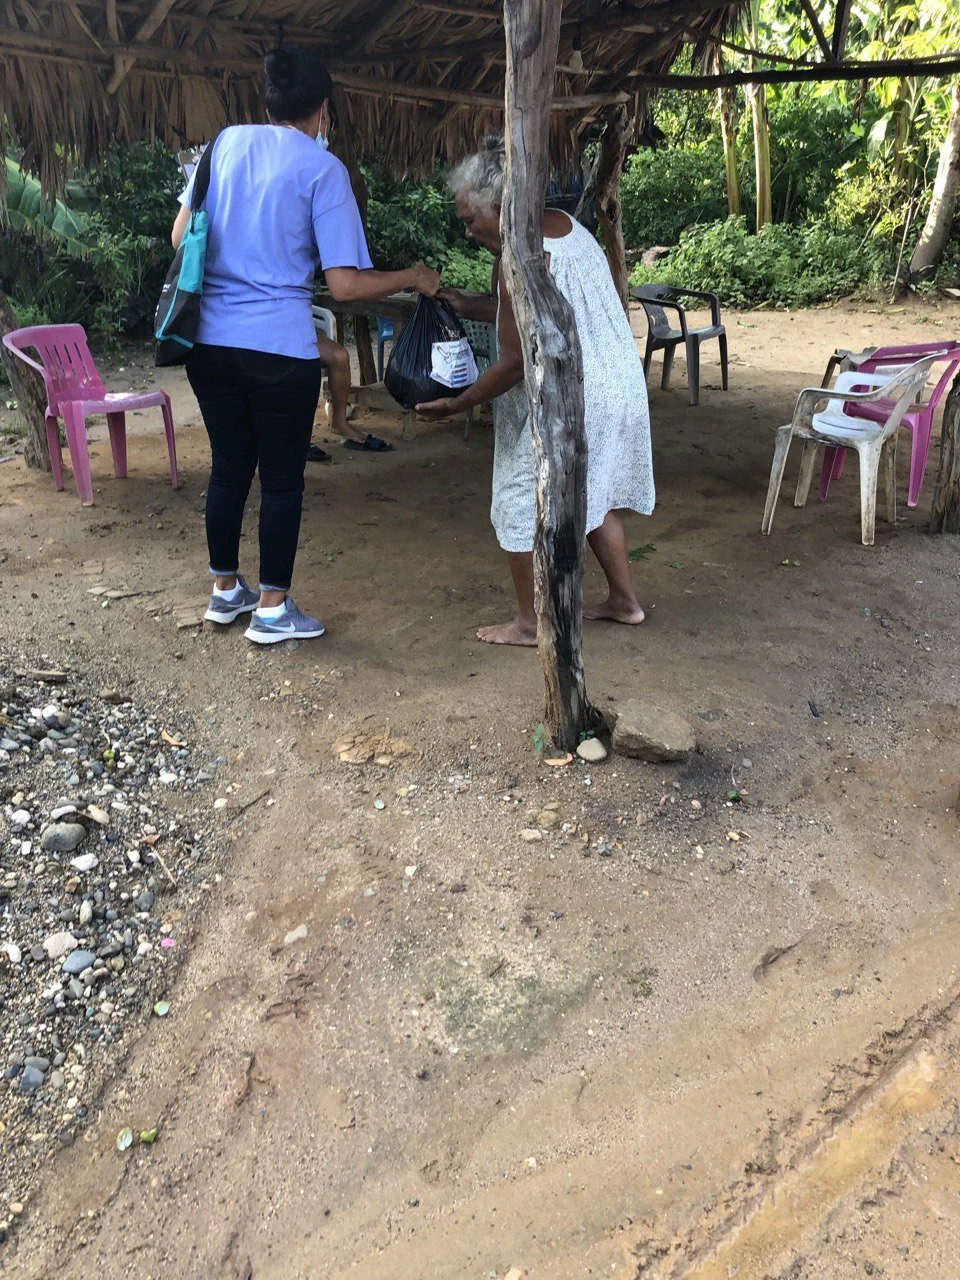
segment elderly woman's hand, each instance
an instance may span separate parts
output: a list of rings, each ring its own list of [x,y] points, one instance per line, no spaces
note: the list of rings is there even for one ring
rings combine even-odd
[[[434,298],[438,293],[440,286],[440,274],[421,261],[413,267],[414,277],[413,287],[416,291],[430,298]]]
[[[416,413],[427,418],[438,419],[450,416],[458,412],[456,398],[444,398],[430,402],[418,403],[415,408]]]
[[[462,316],[467,305],[467,299],[463,291],[453,288],[447,287],[443,287],[438,292],[436,296],[437,300],[446,303],[457,316]]]

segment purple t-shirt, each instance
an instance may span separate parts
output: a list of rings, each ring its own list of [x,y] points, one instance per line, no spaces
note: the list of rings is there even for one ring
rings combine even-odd
[[[204,206],[210,216],[198,341],[308,359],[317,358],[317,340],[311,312],[316,267],[368,269],[372,266],[357,205],[344,164],[298,130],[269,124],[225,128],[214,144],[209,190]],[[192,177],[180,201],[188,205],[194,184]]]

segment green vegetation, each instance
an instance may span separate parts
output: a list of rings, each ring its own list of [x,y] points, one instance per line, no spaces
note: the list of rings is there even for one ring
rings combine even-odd
[[[98,169],[76,177],[69,185],[63,201],[44,202],[38,181],[22,172],[15,158],[7,156],[7,225],[0,230],[0,289],[8,294],[22,324],[81,322],[101,345],[139,326],[151,316],[171,258],[169,235],[181,183],[176,158],[158,146],[136,144],[114,147]]]
[[[628,248],[637,253],[653,245],[678,246],[653,267],[635,266],[631,282],[661,281],[717,291],[726,305],[745,306],[763,303],[797,307],[860,291],[887,291],[898,272],[905,279],[913,257],[913,282],[931,281],[915,253],[930,209],[941,149],[950,128],[958,128],[950,82],[915,77],[874,81],[767,86],[760,95],[731,88],[715,94],[661,94],[654,109],[663,145],[635,153],[628,161],[623,184],[624,231]],[[870,62],[888,57],[929,55],[960,43],[960,10],[945,0],[853,0],[845,56]],[[813,40],[809,19],[798,0],[755,0],[734,43],[788,59],[810,59]],[[955,283],[960,277],[960,226],[955,217],[939,267],[940,282]],[[748,54],[723,50],[723,70],[763,64]],[[813,0],[823,30],[832,32],[835,0]],[[758,202],[758,186],[768,197]]]
[[[493,258],[487,251],[475,248],[467,240],[440,172],[427,181],[393,179],[374,164],[362,168],[368,191],[367,218],[368,241],[375,266],[381,269],[402,269],[421,259],[442,273],[445,284],[451,287],[480,291],[489,291]]]

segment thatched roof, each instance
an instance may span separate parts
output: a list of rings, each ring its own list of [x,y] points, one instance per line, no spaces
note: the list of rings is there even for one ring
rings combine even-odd
[[[64,152],[90,162],[110,139],[159,138],[174,148],[205,139],[226,123],[262,119],[262,55],[281,38],[315,50],[329,66],[342,97],[340,114],[358,153],[375,153],[396,172],[430,167],[438,156],[460,155],[501,119],[504,75],[503,9],[498,0],[4,0],[0,24],[0,120],[6,119],[25,151],[24,163],[39,174],[48,190],[61,182]],[[637,72],[664,72],[687,44],[702,54],[731,22],[743,0],[564,0],[559,69],[555,88],[554,149],[558,156],[573,150],[575,136],[591,115],[617,100],[639,105],[643,93],[632,82]]]

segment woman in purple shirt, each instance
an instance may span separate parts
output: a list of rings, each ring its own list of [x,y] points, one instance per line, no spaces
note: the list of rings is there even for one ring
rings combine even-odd
[[[229,127],[213,143],[210,183],[205,203],[209,226],[198,339],[185,366],[211,442],[212,470],[206,498],[206,530],[214,587],[205,618],[223,625],[251,613],[246,638],[261,644],[323,635],[323,623],[300,612],[289,593],[300,527],[305,464],[323,375],[311,310],[316,267],[321,266],[330,292],[337,301],[374,300],[408,288],[434,296],[440,277],[422,263],[401,272],[374,271],[346,168],[327,150],[331,121],[332,82],[328,73],[310,53],[282,46],[265,58],[267,125]],[[239,546],[244,507],[254,473],[259,470],[261,492],[259,592],[250,589],[239,571]],[[177,248],[189,221],[190,182],[172,233]]]

